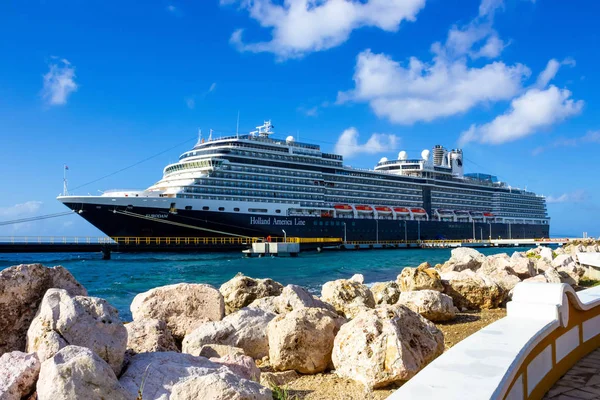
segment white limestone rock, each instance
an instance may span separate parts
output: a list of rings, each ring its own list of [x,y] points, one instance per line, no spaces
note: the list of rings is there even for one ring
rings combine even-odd
[[[390,281],[386,282],[378,282],[373,284],[370,289],[373,294],[376,305],[395,304],[398,300],[399,296],[401,292],[398,283],[394,281]]]
[[[515,273],[512,267],[511,257],[510,259],[507,254],[502,253],[490,256],[489,255],[475,274],[482,276],[482,277],[491,279],[494,282],[502,289],[504,295],[503,302],[507,299],[510,292],[521,280]]]
[[[204,357],[209,358],[220,358],[229,355],[245,355],[244,349],[237,347],[224,345],[214,344],[208,344],[201,347],[198,355]]]
[[[195,376],[175,384],[173,388],[170,400],[196,400],[200,399],[205,400],[273,400],[273,395],[271,390],[260,385],[259,383],[244,379],[230,372],[225,371],[221,371],[202,376]]]
[[[547,261],[552,262],[553,258],[553,253],[551,248],[547,247],[542,247],[539,254],[542,259],[546,259]]]
[[[510,267],[514,272],[520,279],[526,279],[532,277],[536,275],[535,264],[532,259],[525,256],[519,252],[514,252],[510,259]]]
[[[416,268],[405,267],[397,278],[399,285],[400,291],[432,290],[436,290],[440,292],[444,290],[438,271],[431,267],[429,263],[426,262],[421,264]]]
[[[331,366],[331,353],[335,336],[346,320],[332,311],[316,308],[300,308],[286,314],[278,316],[271,321],[266,329],[269,342],[269,357],[271,365],[275,371],[292,370],[305,374],[313,374],[324,371]]]
[[[255,300],[246,307],[248,308],[256,308],[268,312],[276,314],[280,314],[279,296],[271,296],[267,297],[260,298]]]
[[[558,255],[553,261],[552,259],[551,265],[556,269],[563,267],[572,267],[570,266],[577,264],[572,256],[568,254],[563,254],[565,255]]]
[[[343,325],[335,338],[332,358],[337,375],[358,381],[371,388],[383,387],[395,382],[408,380],[444,351],[443,333],[430,322],[403,305],[397,305],[363,311],[351,321]]]
[[[364,282],[364,275],[362,274],[355,274],[349,279],[352,281],[357,282],[361,284],[365,283]]]
[[[464,270],[460,272],[452,272],[442,273],[441,276],[445,289],[444,293],[452,297],[453,304],[460,309],[476,310],[497,308],[505,299],[505,291],[495,282],[490,278],[484,275],[477,274],[470,270]]]
[[[128,334],[127,345],[127,352],[131,355],[145,352],[178,351],[175,341],[168,328],[165,322],[155,319],[141,319],[143,320],[134,321],[125,325]]]
[[[39,374],[41,363],[35,353],[29,354],[17,351],[3,354],[0,358],[0,399],[5,400],[19,400],[33,392],[35,389],[35,385]]]
[[[523,282],[533,282],[544,283],[548,283],[548,280],[544,274],[540,274],[530,278],[524,279]]]
[[[544,272],[544,276],[546,279],[548,283],[562,283],[563,279],[556,269],[555,269],[551,267]]]
[[[352,318],[360,312],[366,309],[370,309],[375,307],[375,301],[372,293],[368,287],[356,281],[343,279],[327,282],[322,286],[321,299],[334,307],[338,313],[348,318]]]
[[[51,358],[42,363],[37,386],[37,400],[77,399],[96,400],[132,400],[136,397],[135,393],[128,393],[120,384],[112,368],[94,352],[87,348],[76,346],[68,346],[62,349]]]
[[[278,296],[284,287],[279,283],[271,279],[256,279],[239,274],[230,280],[222,284],[218,291],[224,296],[226,314],[229,314],[251,304],[254,300],[265,297],[274,296]]]
[[[36,313],[46,291],[51,288],[58,288],[67,290],[71,295],[87,295],[86,289],[62,266],[48,268],[40,264],[23,264],[0,270],[0,328],[0,355],[16,350],[24,352],[26,345],[26,333]]]
[[[202,324],[192,332],[185,337],[182,344],[182,351],[189,354],[198,355],[203,345],[210,344],[221,344],[238,347],[242,348],[247,355],[255,359],[260,359],[268,355],[268,341],[266,333],[267,324],[277,315],[260,309],[246,307],[229,315],[221,321],[209,322]]]
[[[256,365],[254,361],[251,357],[241,354],[228,354],[221,357],[212,357],[208,359],[215,363],[225,366],[234,373],[242,378],[259,382],[260,380],[261,371]]]
[[[277,313],[281,314],[302,308],[321,308],[335,312],[335,308],[330,304],[323,301],[311,294],[303,287],[295,285],[286,285],[283,289],[280,295],[274,298],[277,306]]]
[[[141,353],[132,357],[125,371],[119,381],[132,398],[136,397],[144,381],[142,399],[169,400],[173,389],[176,384],[191,377],[207,375],[215,372],[230,371],[225,367],[202,357],[193,356],[189,354],[170,352],[158,352],[154,353]]]
[[[217,321],[222,319],[224,315],[224,302],[223,297],[218,290],[208,284],[193,284],[181,283],[155,288],[135,296],[130,308],[134,320],[155,319],[165,321],[174,338],[180,340],[188,333],[192,331],[200,324],[207,321]]]
[[[440,322],[453,320],[456,316],[457,309],[454,306],[451,297],[437,291],[431,290],[418,290],[420,291],[403,292],[401,293],[397,304],[404,305],[413,311],[418,313],[425,318],[433,322]]]
[[[457,247],[451,251],[451,258],[443,264],[441,268],[441,273],[453,271],[459,272],[468,269],[474,271],[478,269],[485,260],[485,256],[476,250],[468,247]]]
[[[66,346],[71,345],[86,347],[92,350],[108,363],[116,374],[120,373],[127,344],[127,331],[119,318],[118,311],[105,300],[100,298],[83,296],[70,296],[66,290],[60,289],[49,289],[43,299],[37,314],[27,332],[27,352],[37,352],[40,362],[50,358],[59,350]]]

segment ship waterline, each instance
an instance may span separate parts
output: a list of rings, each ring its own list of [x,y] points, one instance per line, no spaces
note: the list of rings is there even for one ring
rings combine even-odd
[[[320,152],[320,146],[295,142],[292,137],[282,140],[272,138],[272,125],[268,121],[251,134],[213,140],[200,140],[193,149],[182,154],[178,162],[164,168],[162,179],[144,191],[108,191],[99,196],[59,196],[59,200],[109,236],[162,237],[169,236],[190,237],[245,236],[253,237],[282,236],[337,238],[353,241],[515,238],[540,238],[549,236],[549,222],[544,198],[531,192],[513,188],[489,175],[463,173],[462,150],[447,150],[440,146],[434,147],[432,160],[428,150],[422,151],[420,159],[408,159],[405,152],[400,152],[396,160],[382,159],[372,171],[344,166],[342,156]]]

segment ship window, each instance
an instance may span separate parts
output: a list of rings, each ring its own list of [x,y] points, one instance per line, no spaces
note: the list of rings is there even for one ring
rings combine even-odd
[[[208,211],[209,209],[209,207],[208,206],[204,206],[201,208],[205,211]]]
[[[277,213],[281,213],[281,210],[277,209],[276,212]]]
[[[269,210],[265,209],[259,209],[251,208],[247,210],[250,212],[256,212],[265,213]]]
[[[223,207],[219,207],[218,209],[219,211],[223,211],[226,209]]]
[[[185,210],[192,210],[192,206],[185,206]]]
[[[240,210],[240,209],[236,207],[235,209],[234,207],[234,211],[239,212]]]

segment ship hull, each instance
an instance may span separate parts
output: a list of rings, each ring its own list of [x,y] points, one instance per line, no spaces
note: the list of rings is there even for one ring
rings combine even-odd
[[[342,240],[368,242],[430,240],[465,240],[472,239],[481,240],[494,239],[549,238],[549,224],[509,224],[501,223],[426,221],[360,218],[338,218],[294,217],[194,210],[179,210],[172,212],[168,208],[136,207],[129,209],[117,209],[91,204],[71,203],[65,202],[66,206],[76,211],[89,222],[110,237],[216,237],[233,235],[252,237],[283,237],[285,233],[289,237],[312,238],[338,238]]]

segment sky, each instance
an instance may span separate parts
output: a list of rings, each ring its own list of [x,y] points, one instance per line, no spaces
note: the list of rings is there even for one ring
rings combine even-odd
[[[4,171],[0,200],[0,236],[104,236],[76,214],[14,225],[5,222],[68,211],[55,197],[62,192],[64,165],[68,165],[67,178],[71,194],[97,194],[104,190],[118,188],[144,189],[161,179],[163,168],[196,143],[199,128],[206,138],[211,128],[215,137],[234,134],[239,113],[239,132],[247,132],[271,118],[277,137],[295,136],[296,140],[319,144],[324,151],[342,153],[347,165],[371,169],[381,157],[395,158],[402,149],[415,158],[436,144],[463,149],[466,171],[496,174],[502,182],[546,196],[553,236],[599,236],[600,188],[596,180],[600,142],[600,78],[598,74],[598,1],[566,2],[555,0],[227,0],[123,2],[98,1],[9,0],[0,3],[0,110],[0,165]]]

